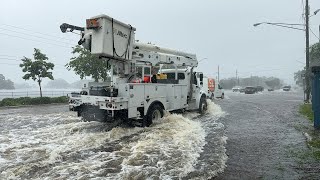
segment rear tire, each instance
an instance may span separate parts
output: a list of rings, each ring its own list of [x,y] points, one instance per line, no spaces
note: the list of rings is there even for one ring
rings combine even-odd
[[[162,106],[158,104],[155,104],[151,106],[148,111],[146,116],[143,118],[143,122],[142,126],[145,127],[149,127],[152,123],[157,121],[161,119],[162,118],[164,114],[164,110]]]
[[[201,97],[199,105],[199,112],[200,114],[204,114],[207,109],[207,103],[206,98],[202,97]]]

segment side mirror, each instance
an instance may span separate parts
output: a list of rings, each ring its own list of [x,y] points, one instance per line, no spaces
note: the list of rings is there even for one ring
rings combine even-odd
[[[203,83],[203,74],[200,74],[200,82]]]

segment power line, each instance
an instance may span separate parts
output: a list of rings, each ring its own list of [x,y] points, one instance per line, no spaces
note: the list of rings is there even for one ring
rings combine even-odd
[[[45,42],[37,40],[26,38],[19,36],[9,34],[0,32],[0,34],[8,36],[22,39],[36,42],[48,44],[61,47],[68,48],[73,48],[70,46],[71,47],[67,46],[64,46],[60,45],[47,42]]]
[[[0,29],[7,31],[13,32],[16,33],[25,35],[30,36],[37,38],[43,39],[46,40],[54,41],[60,43],[72,45],[75,45],[67,42],[64,42],[56,40],[43,37],[35,35],[22,32],[12,30],[4,28],[1,28],[0,26]]]
[[[19,61],[21,60],[9,58],[2,58],[0,57],[1,60],[8,60]]]
[[[8,55],[0,54],[0,56],[5,57],[18,57],[16,56]]]
[[[21,29],[26,31],[33,32],[38,34],[42,34],[43,35],[52,37],[61,39],[65,39],[65,40],[73,42],[72,41],[74,40],[62,37],[60,37],[52,35],[45,33],[39,32],[24,28],[25,27],[20,27],[11,25],[5,24],[2,23],[1,25],[5,26],[10,27],[21,30]]]
[[[0,57],[1,60],[16,61],[21,61],[21,59],[19,60],[20,59],[6,58],[2,58]],[[58,64],[53,62],[51,63],[54,63],[55,66],[61,66],[65,67],[66,66],[62,64]]]
[[[309,28],[311,32],[316,38],[320,40],[320,38],[313,32],[311,28]]]
[[[18,66],[20,64],[16,64],[4,63],[1,62],[0,64],[9,65],[13,65]]]

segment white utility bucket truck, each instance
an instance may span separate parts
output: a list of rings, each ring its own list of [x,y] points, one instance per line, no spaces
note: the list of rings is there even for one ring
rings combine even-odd
[[[160,47],[150,44],[137,43],[135,40],[135,28],[130,25],[121,22],[106,15],[99,15],[86,20],[86,27],[79,27],[71,25],[65,23],[60,26],[62,32],[72,31],[76,30],[81,31],[81,38],[78,44],[89,50],[92,54],[96,55],[103,61],[107,61],[111,67],[109,73],[109,81],[101,82],[93,82],[88,84],[88,93],[81,95],[81,103],[76,106],[73,103],[73,110],[77,112],[84,120],[89,121],[93,120],[114,123],[114,122],[131,121],[139,122],[141,126],[148,126],[164,116],[164,111],[174,111],[197,110],[202,113],[207,109],[206,94],[203,89],[203,73],[194,71],[198,64],[196,56],[197,55]]]

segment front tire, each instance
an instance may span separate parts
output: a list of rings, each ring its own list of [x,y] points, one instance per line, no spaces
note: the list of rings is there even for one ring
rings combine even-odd
[[[222,94],[221,99],[224,99],[224,94]]]
[[[156,122],[162,118],[164,114],[164,110],[162,106],[158,104],[155,104],[151,106],[148,111],[146,116],[145,116],[143,120],[143,125],[141,126],[145,127],[149,127],[153,122]]]
[[[211,94],[210,99],[213,100],[214,100],[214,94]]]
[[[199,105],[199,112],[200,114],[204,114],[207,109],[207,103],[206,98],[202,97],[201,97]]]

